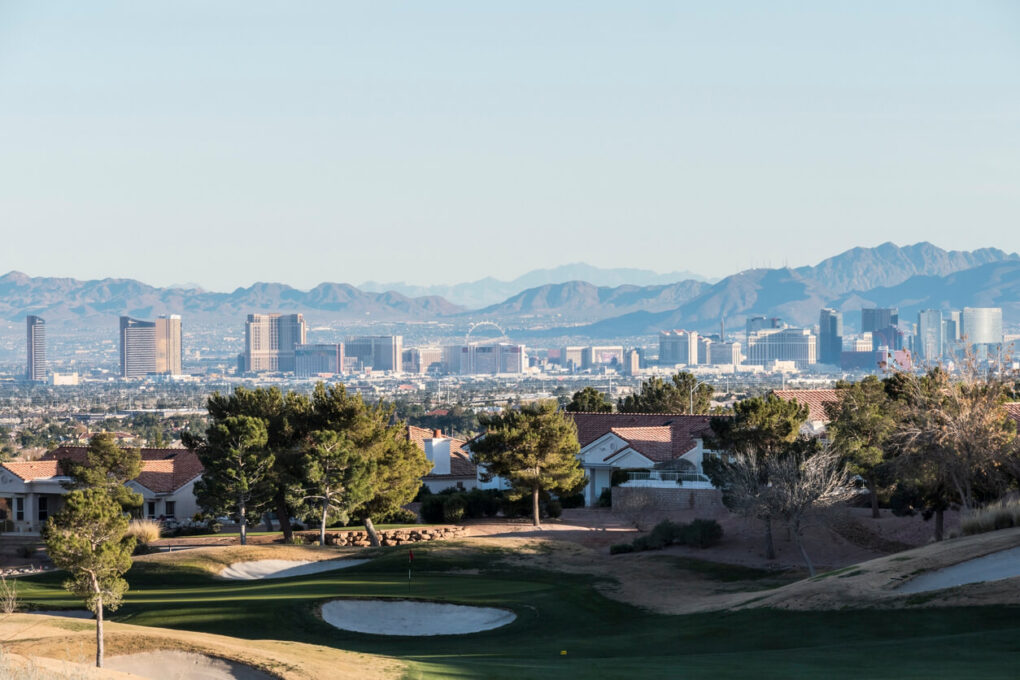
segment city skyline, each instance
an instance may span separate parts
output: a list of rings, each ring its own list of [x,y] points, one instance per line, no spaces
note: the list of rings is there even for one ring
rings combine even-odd
[[[0,196],[10,230],[0,269],[88,278],[116,275],[167,285],[193,282],[225,291],[252,283],[252,267],[305,290],[323,280],[403,280],[427,283],[512,277],[524,270],[573,261],[665,271],[690,268],[712,277],[760,265],[806,264],[853,245],[930,240],[955,250],[975,247],[972,225],[979,225],[983,243],[1018,250],[1012,217],[1019,211],[1020,47],[1014,37],[1020,10],[1014,3],[856,3],[852,6],[762,8],[751,2],[703,5],[568,3],[521,12],[494,4],[447,2],[421,7],[308,2],[302,9],[234,2],[154,4],[8,2],[0,10],[0,86],[7,95],[0,104]],[[512,233],[495,257],[488,239],[470,235]],[[702,234],[727,233],[725,250]],[[62,248],[38,249],[39,232]],[[144,258],[164,233],[158,258]],[[415,248],[391,247],[415,237]]]

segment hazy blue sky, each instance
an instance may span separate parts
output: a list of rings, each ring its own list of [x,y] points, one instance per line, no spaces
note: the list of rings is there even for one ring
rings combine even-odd
[[[426,284],[518,275],[525,270],[576,261],[668,271],[685,268],[717,276],[755,265],[808,264],[855,245],[929,240],[945,248],[1020,247],[1020,2],[716,2],[341,2],[0,0],[0,270],[75,277],[130,276],[158,285],[193,281],[218,290],[270,279],[308,288],[321,281],[405,280]]]

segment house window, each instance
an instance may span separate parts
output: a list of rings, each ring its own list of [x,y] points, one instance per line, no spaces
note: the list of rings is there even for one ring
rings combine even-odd
[[[24,497],[19,497],[15,499],[15,519],[18,521],[24,521],[24,517],[25,513],[24,508]]]
[[[156,503],[153,501],[149,501],[147,504],[147,515],[149,519],[155,518],[156,507]]]
[[[167,518],[171,519],[175,519],[175,501],[165,501],[165,514]]]
[[[44,496],[40,496],[38,499],[38,521],[41,522],[48,520],[48,497]]]

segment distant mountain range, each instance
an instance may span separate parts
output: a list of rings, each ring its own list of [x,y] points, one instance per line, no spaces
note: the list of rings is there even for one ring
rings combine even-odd
[[[439,295],[412,295],[396,290],[372,292],[343,283],[324,283],[306,292],[280,283],[260,283],[225,294],[195,288],[156,288],[131,279],[76,280],[67,278],[33,277],[14,271],[0,278],[0,317],[19,322],[28,314],[38,314],[51,322],[88,323],[125,314],[143,319],[174,312],[196,321],[236,323],[249,312],[305,312],[313,321],[408,322],[442,319],[454,324],[485,320],[498,321],[523,334],[607,339],[652,334],[663,328],[716,329],[723,320],[729,329],[741,327],[749,315],[779,316],[795,325],[814,325],[823,306],[854,313],[862,306],[899,306],[902,318],[910,319],[922,308],[960,308],[964,306],[1002,306],[1007,323],[1020,323],[1020,255],[992,248],[969,251],[946,251],[926,242],[902,247],[887,243],[873,248],[854,248],[810,267],[746,270],[713,283],[684,274],[664,275],[637,269],[601,269],[580,264],[532,272],[514,281],[540,281],[535,285],[518,287],[495,303],[462,305]],[[464,301],[469,287],[493,284],[491,290],[473,293],[479,300],[490,296],[496,287],[515,283],[489,280],[453,286]],[[585,280],[548,281],[574,273],[586,274],[603,282],[635,277],[617,286]],[[636,283],[661,276],[685,277],[667,282]],[[847,314],[846,325],[853,328],[858,321],[854,314]]]
[[[472,309],[494,305],[530,288],[574,282],[585,282],[596,287],[639,286],[651,286],[669,284],[687,280],[706,282],[711,280],[689,271],[662,273],[633,268],[601,268],[583,263],[573,263],[549,269],[539,269],[531,271],[510,281],[502,281],[489,277],[471,282],[448,285],[419,286],[401,282],[393,283],[366,282],[359,285],[361,289],[371,291],[395,291],[411,297],[422,296],[441,296],[454,303]]]

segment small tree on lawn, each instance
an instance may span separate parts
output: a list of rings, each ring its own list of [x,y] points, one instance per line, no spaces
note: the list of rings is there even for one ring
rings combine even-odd
[[[370,485],[374,473],[372,461],[365,458],[350,439],[341,433],[327,430],[320,430],[311,433],[304,447],[301,463],[307,485],[305,500],[309,500],[318,505],[320,512],[320,545],[325,545],[325,530],[331,513],[341,512],[348,514],[371,498],[372,492]]]
[[[86,458],[84,462],[76,462],[69,458],[60,459],[59,463],[62,473],[71,478],[65,485],[68,489],[102,489],[127,512],[142,506],[144,500],[142,495],[125,486],[125,482],[136,479],[141,471],[141,453],[136,449],[126,449],[119,446],[111,433],[102,432],[94,435],[90,440],[86,450]]]
[[[511,484],[511,500],[531,495],[534,526],[540,526],[539,498],[543,491],[566,495],[577,493],[587,481],[577,456],[580,450],[575,425],[571,419],[558,411],[555,401],[548,401],[514,410],[507,410],[498,415],[480,418],[486,433],[470,446],[475,463],[485,467],[481,477],[487,482],[497,475]]]
[[[66,589],[83,599],[87,608],[96,615],[97,652],[96,665],[102,668],[104,655],[103,632],[103,608],[117,610],[129,584],[121,577],[131,566],[131,556],[136,540],[126,535],[128,519],[117,502],[101,489],[74,490],[66,496],[63,508],[48,520],[45,530],[45,540],[48,553],[54,565],[67,571],[70,576],[63,584]]]
[[[265,451],[267,432],[262,419],[246,416],[230,416],[208,428],[206,439],[197,449],[196,453],[205,469],[202,479],[195,486],[196,494],[203,507],[214,512],[227,509],[239,519],[241,545],[246,545],[246,532],[249,512],[257,518],[259,512],[272,499],[272,487],[266,483],[274,462],[274,455]]]

